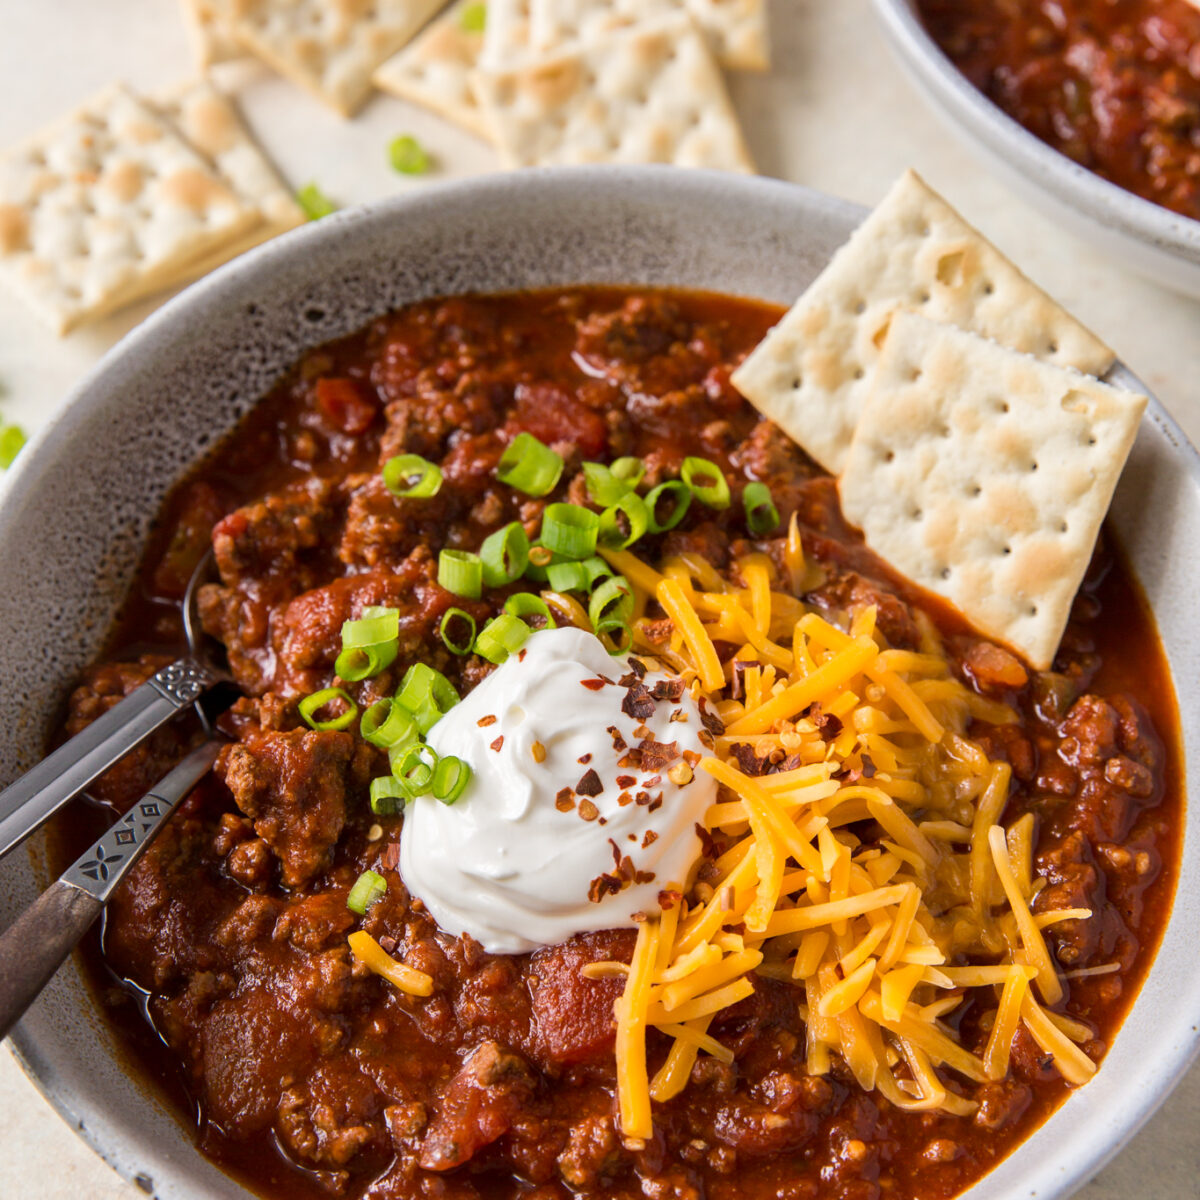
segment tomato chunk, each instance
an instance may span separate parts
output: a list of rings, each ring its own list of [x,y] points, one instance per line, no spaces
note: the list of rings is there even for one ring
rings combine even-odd
[[[324,415],[336,429],[350,435],[358,435],[367,431],[374,422],[378,413],[378,405],[373,397],[368,398],[359,384],[354,379],[324,377],[317,380],[315,389],[317,402]]]

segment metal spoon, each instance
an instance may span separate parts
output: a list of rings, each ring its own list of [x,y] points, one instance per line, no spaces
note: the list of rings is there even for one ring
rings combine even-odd
[[[195,607],[198,588],[212,576],[213,558],[210,548],[190,577],[183,604],[184,628],[190,653],[163,668],[75,737],[68,740],[0,794],[0,859],[50,818],[55,812],[162,725],[199,700],[212,687],[231,678],[208,650]]]

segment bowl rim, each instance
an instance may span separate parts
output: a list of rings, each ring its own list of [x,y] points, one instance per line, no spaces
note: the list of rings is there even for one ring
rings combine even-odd
[[[122,362],[145,351],[156,354],[198,303],[237,298],[242,281],[302,255],[321,252],[337,257],[339,246],[367,236],[369,231],[412,212],[458,203],[500,205],[516,191],[542,189],[567,202],[581,189],[619,195],[625,188],[654,189],[656,203],[700,203],[716,195],[720,204],[749,204],[768,211],[779,204],[811,213],[821,211],[844,225],[847,238],[869,210],[850,201],[785,181],[713,171],[655,167],[586,166],[538,169],[446,181],[422,190],[348,208],[265,243],[186,288],[124,336],[80,379],[56,414],[26,448],[0,501],[0,543],[27,519],[23,511],[43,463],[64,448],[84,410],[102,402],[106,375],[118,373]],[[1154,1113],[1200,1053],[1200,995],[1182,1004],[1163,1025],[1178,1033],[1190,1027],[1173,1048],[1144,1055],[1143,1086],[1114,1123],[1111,1140],[1068,1164],[1047,1158],[1022,1165],[1022,1186],[1028,1181],[1042,1200],[1068,1196],[1118,1153]],[[11,1033],[11,1045],[24,1072],[58,1114],[108,1165],[135,1182],[149,1177],[128,1168],[133,1149],[88,1122],[58,1077],[53,1050],[21,1023]],[[1182,463],[1188,481],[1200,492],[1200,454],[1151,390],[1119,360],[1106,375],[1114,384],[1143,391],[1150,398],[1145,418],[1159,428]],[[995,1172],[1022,1152],[1045,1126],[1039,1126],[963,1195],[970,1200]],[[1186,800],[1187,747],[1181,728],[1182,774]],[[1120,1024],[1123,1031],[1135,1014],[1140,993]],[[148,1099],[162,1104],[157,1092],[141,1081]],[[1147,970],[1152,974],[1159,961],[1161,944]]]
[[[916,12],[916,0],[872,0],[875,12],[893,43],[947,113],[965,123],[967,134],[988,148],[989,140],[1002,143],[1005,154],[1016,160],[1008,165],[1029,178],[1031,186],[1041,186],[1070,208],[1103,227],[1131,236],[1157,249],[1200,267],[1200,221],[1169,209],[1109,181],[1041,140],[974,86],[933,39]]]

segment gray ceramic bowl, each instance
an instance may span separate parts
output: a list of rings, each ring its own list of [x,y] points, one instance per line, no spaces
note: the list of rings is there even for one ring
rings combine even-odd
[[[874,0],[875,9],[898,60],[932,107],[979,155],[1020,193],[1070,230],[1155,282],[1200,298],[1200,222],[1167,210],[1106,181],[1039,140],[972,86],[927,33],[917,14],[915,0]]]
[[[34,762],[75,673],[94,655],[132,571],[147,524],[168,488],[203,449],[224,433],[305,347],[357,329],[377,314],[413,299],[446,293],[593,282],[681,285],[789,302],[800,293],[864,215],[854,206],[796,187],[766,180],[665,168],[585,168],[491,176],[339,214],[271,243],[185,292],[125,339],[81,385],[61,415],[24,454],[0,517],[0,630],[5,648],[0,671],[0,781]],[[1160,1103],[1195,1052],[1200,1014],[1200,856],[1188,855],[1169,931],[1146,985],[1097,1079],[1078,1092],[1036,1135],[970,1193],[971,1200],[1061,1197],[1091,1175]],[[29,1075],[68,1122],[117,1170],[163,1200],[245,1197],[245,1191],[194,1152],[189,1131],[128,1074],[72,963],[64,969],[14,1033],[14,1045]],[[1114,506],[1116,524],[1156,611],[1182,700],[1185,744],[1200,747],[1200,641],[1195,636],[1194,605],[1200,590],[1200,469],[1194,452],[1160,405],[1152,401]],[[36,845],[32,862],[21,852],[0,866],[0,921],[7,923],[33,896],[42,877]],[[1189,816],[1189,845],[1200,836],[1199,809]],[[1116,383],[1140,386],[1117,367]]]

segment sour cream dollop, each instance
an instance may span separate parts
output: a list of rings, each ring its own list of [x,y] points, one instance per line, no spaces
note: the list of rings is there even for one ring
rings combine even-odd
[[[453,934],[468,933],[492,953],[520,953],[563,941],[576,933],[636,925],[634,914],[658,911],[660,891],[684,884],[702,849],[695,827],[715,798],[716,782],[698,767],[689,782],[673,783],[665,766],[632,766],[629,753],[650,737],[657,743],[675,743],[679,756],[671,767],[708,752],[699,738],[703,727],[697,706],[688,695],[657,700],[644,718],[621,710],[631,691],[617,682],[629,669],[625,659],[610,656],[595,635],[573,628],[537,631],[526,643],[524,656],[512,656],[434,726],[427,739],[438,753],[458,755],[474,772],[465,793],[450,807],[426,795],[408,806],[401,844],[400,871],[411,894],[421,898],[441,928]],[[641,685],[648,691],[670,677],[650,671]],[[616,860],[628,858],[623,877]],[[651,763],[663,756],[651,747]]]

